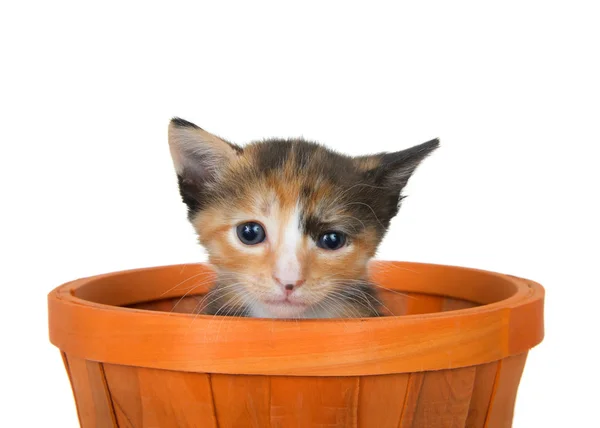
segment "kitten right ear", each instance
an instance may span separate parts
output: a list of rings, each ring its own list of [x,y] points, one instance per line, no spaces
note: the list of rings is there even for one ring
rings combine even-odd
[[[207,185],[215,183],[218,179],[219,174],[243,149],[215,136],[188,121],[175,117],[170,122],[168,132],[168,142],[174,166],[178,177],[181,196],[188,207],[191,214],[201,208],[202,194]]]

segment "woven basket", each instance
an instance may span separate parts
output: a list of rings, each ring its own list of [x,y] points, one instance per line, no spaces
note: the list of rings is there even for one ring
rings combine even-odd
[[[213,273],[209,266],[201,264],[168,266],[119,272],[77,280],[58,287],[49,294],[50,341],[60,349],[72,387],[81,427],[235,427],[362,427],[366,428],[511,427],[519,383],[529,349],[541,342],[544,334],[543,315],[544,288],[533,281],[481,270],[417,263],[373,262],[370,269],[372,280],[386,289],[379,290],[389,316],[368,319],[280,320],[207,316],[192,314],[208,285],[194,289],[194,282]]]

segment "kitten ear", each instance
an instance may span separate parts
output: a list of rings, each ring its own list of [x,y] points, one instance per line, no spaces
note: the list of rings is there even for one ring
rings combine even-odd
[[[213,135],[192,123],[176,117],[172,119],[169,125],[168,138],[170,150],[177,175],[185,175],[202,181],[215,178],[215,174],[232,159],[243,150],[236,146]]]
[[[188,205],[190,215],[202,207],[206,186],[216,182],[221,171],[243,150],[239,147],[219,138],[204,130],[192,123],[176,117],[171,120],[168,131],[168,142],[174,166],[178,177],[180,192],[184,202]]]
[[[377,185],[390,188],[395,193],[399,194],[422,161],[439,147],[439,139],[435,139],[425,143],[400,151],[376,155],[372,157],[359,158],[359,167],[366,171],[367,177],[374,181]]]

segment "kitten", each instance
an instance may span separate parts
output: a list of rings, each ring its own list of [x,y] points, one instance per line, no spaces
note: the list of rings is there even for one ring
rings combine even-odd
[[[169,126],[169,145],[178,179],[180,194],[188,209],[188,218],[198,234],[199,241],[206,249],[217,274],[215,283],[205,299],[201,312],[206,314],[277,318],[327,318],[380,316],[380,307],[375,288],[368,280],[367,268],[401,203],[403,189],[420,162],[439,146],[438,139],[401,151],[353,157],[337,153],[318,144],[300,139],[283,140],[275,139],[249,143],[243,147],[230,143],[180,118],[173,118]]]

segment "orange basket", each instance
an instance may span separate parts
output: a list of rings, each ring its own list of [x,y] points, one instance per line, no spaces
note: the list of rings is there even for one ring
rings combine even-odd
[[[209,285],[193,289],[194,281],[213,274],[209,266],[202,264],[165,266],[111,273],[73,281],[54,289],[48,296],[50,341],[61,350],[72,387],[81,426],[88,427],[345,427],[385,428],[390,427],[511,427],[516,396],[528,351],[542,341],[544,334],[543,306],[544,290],[538,283],[511,276],[468,268],[404,262],[378,261],[370,265],[371,280],[382,287],[379,294],[387,310],[387,317],[353,319],[283,320],[196,315],[192,312]]]

